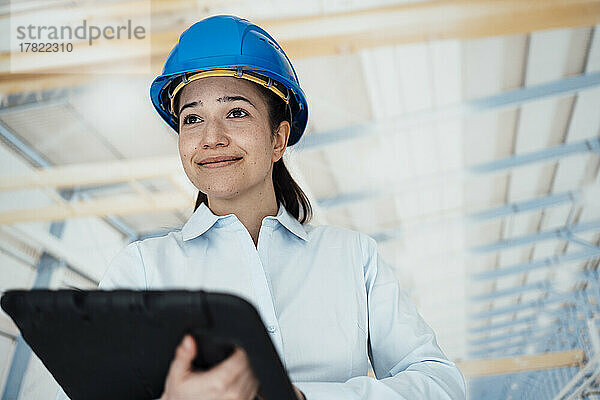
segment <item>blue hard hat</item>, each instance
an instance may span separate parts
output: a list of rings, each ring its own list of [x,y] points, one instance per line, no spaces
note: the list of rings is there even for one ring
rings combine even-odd
[[[262,85],[280,97],[289,106],[291,118],[291,129],[288,145],[293,145],[300,139],[306,127],[308,116],[308,108],[304,93],[300,87],[294,68],[282,49],[270,35],[261,28],[244,19],[228,15],[220,15],[207,18],[196,23],[181,34],[178,42],[167,57],[162,74],[153,81],[150,90],[150,95],[154,106],[160,115],[174,130],[178,133],[178,120],[173,105],[178,92],[188,83],[194,80],[210,76],[230,76],[248,80]]]

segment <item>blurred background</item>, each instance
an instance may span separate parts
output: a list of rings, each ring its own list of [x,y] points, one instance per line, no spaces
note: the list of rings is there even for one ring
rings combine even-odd
[[[466,375],[470,399],[600,399],[600,174],[600,0],[436,0],[432,1],[332,0],[279,1],[271,0],[124,0],[120,1],[0,0],[0,291],[16,288],[95,288],[111,258],[129,242],[179,229],[192,213],[196,193],[179,166],[176,136],[153,110],[149,97],[149,83],[160,73],[164,59],[184,29],[203,17],[225,13],[246,17],[269,31],[290,56],[309,101],[309,127],[302,141],[285,155],[293,175],[311,199],[316,212],[313,224],[333,224],[368,233],[377,240],[381,256],[394,267],[399,281],[438,336],[441,347]],[[0,316],[0,391],[3,399],[53,399],[56,383],[21,338],[11,320],[3,312]],[[83,21],[100,26],[127,24],[128,19],[145,28],[145,40],[71,40],[72,51],[48,53],[21,50],[15,28],[34,24],[79,26]]]

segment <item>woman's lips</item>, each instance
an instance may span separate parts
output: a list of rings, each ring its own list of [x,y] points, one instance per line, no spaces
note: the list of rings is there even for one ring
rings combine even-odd
[[[209,168],[218,168],[228,166],[240,161],[243,157],[211,157],[213,158],[208,158],[201,161],[197,163],[200,167]]]

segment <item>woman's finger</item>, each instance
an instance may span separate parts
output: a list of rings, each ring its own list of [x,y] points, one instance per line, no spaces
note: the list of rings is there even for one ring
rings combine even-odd
[[[193,396],[206,395],[210,398],[221,398],[229,397],[253,400],[257,392],[259,384],[251,368],[246,355],[243,349],[238,348],[226,359],[207,371],[193,371],[192,362],[196,354],[196,346],[192,336],[186,336],[176,350],[175,357],[171,364],[167,378],[166,389],[173,388],[183,389],[184,384],[186,393]]]
[[[176,349],[175,356],[171,363],[167,377],[170,379],[180,380],[187,374],[192,371],[192,362],[196,355],[196,345],[194,340],[190,335],[186,335]]]
[[[247,399],[251,400],[255,399],[258,393],[259,387],[259,382],[257,378],[255,376],[252,371],[250,371],[250,375],[246,382],[244,386],[244,392]]]
[[[212,368],[209,372],[215,376],[215,379],[222,379],[225,383],[230,383],[238,379],[243,372],[251,368],[244,350],[240,348],[236,348],[232,354],[226,359]]]
[[[247,368],[233,381],[229,385],[228,389],[228,393],[232,395],[232,397],[244,399],[253,400],[258,390],[259,383],[251,369]]]

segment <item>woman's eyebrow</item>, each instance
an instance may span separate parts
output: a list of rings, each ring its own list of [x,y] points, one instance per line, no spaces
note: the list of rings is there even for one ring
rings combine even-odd
[[[192,102],[188,103],[181,107],[178,114],[180,115],[182,111],[186,108],[190,107],[194,107],[198,105],[198,104],[202,105],[202,102],[200,101],[196,102]]]
[[[249,100],[246,98],[242,96],[224,96],[217,99],[218,102],[230,102],[234,101],[239,100],[247,102],[254,107],[255,107],[253,103]]]

